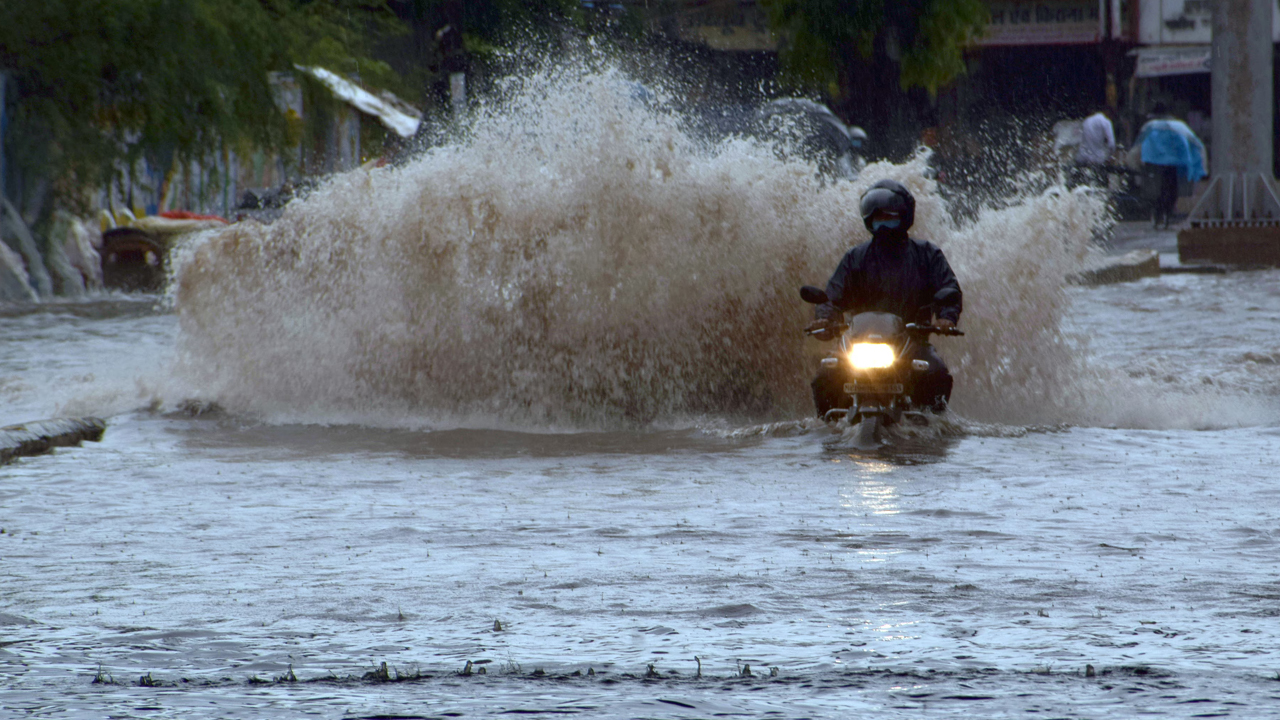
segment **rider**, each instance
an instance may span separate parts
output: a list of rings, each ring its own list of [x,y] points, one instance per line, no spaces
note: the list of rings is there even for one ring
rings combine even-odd
[[[808,328],[820,341],[834,338],[833,326],[845,312],[886,312],[899,316],[907,323],[929,324],[935,314],[937,327],[954,328],[962,311],[962,297],[957,279],[941,250],[930,242],[909,237],[908,232],[914,220],[915,199],[905,187],[896,181],[882,180],[866,191],[861,200],[861,215],[873,239],[851,249],[844,257],[827,284],[826,293],[830,301],[816,308],[816,319]],[[930,368],[917,381],[918,405],[931,405],[935,411],[944,411],[951,394],[953,378],[932,345],[923,342],[913,358],[927,361]],[[824,366],[812,383],[815,404],[820,418],[831,408],[848,407],[850,400],[842,390],[848,379],[844,370]],[[940,300],[934,298],[942,290],[955,290]]]

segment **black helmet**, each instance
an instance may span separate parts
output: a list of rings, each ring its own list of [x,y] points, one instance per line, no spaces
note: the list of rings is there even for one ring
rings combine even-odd
[[[863,194],[861,201],[861,214],[867,229],[871,231],[871,217],[878,209],[900,215],[902,219],[901,230],[905,232],[912,226],[914,220],[915,200],[910,191],[898,182],[886,179],[876,183]]]

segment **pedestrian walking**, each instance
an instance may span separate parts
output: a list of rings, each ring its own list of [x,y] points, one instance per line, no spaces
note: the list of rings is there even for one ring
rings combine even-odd
[[[1143,182],[1156,183],[1155,206],[1153,217],[1153,228],[1168,228],[1178,195],[1178,184],[1180,179],[1193,183],[1205,176],[1204,161],[1204,145],[1187,124],[1171,116],[1163,103],[1157,103],[1148,121],[1141,129],[1135,143],[1140,149],[1142,162],[1146,170]]]

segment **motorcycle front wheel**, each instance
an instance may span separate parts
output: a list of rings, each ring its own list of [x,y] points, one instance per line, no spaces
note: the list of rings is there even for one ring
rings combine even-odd
[[[875,414],[863,415],[855,430],[855,443],[860,447],[868,448],[880,445],[882,440],[883,415]]]

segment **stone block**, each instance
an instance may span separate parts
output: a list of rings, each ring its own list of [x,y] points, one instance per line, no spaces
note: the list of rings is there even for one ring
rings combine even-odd
[[[1072,283],[1089,286],[1133,281],[1146,277],[1152,277],[1160,275],[1159,255],[1156,250],[1140,249],[1117,256],[1103,256],[1093,258],[1086,262],[1085,268],[1069,278]]]
[[[1178,233],[1179,258],[1182,263],[1210,263],[1243,266],[1280,266],[1280,224],[1242,223],[1228,223],[1186,228]]]
[[[78,445],[85,440],[100,441],[105,431],[106,422],[98,418],[88,417],[84,418],[67,418],[41,421],[3,427],[0,427],[0,466],[15,458],[49,453],[55,447],[64,447]]]

